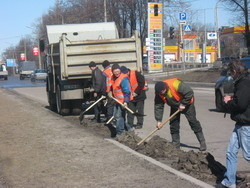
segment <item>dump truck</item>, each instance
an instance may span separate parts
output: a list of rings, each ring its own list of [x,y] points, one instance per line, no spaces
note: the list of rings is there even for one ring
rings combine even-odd
[[[98,67],[102,69],[101,65],[104,60],[108,60],[112,64],[117,63],[134,70],[142,71],[142,61],[141,42],[137,30],[131,38],[119,38],[117,29],[114,22],[106,22],[104,23],[70,24],[58,25],[47,25],[47,33],[48,41],[46,45],[41,39],[40,42],[40,51],[43,52],[46,58],[45,66],[48,74],[46,88],[50,108],[62,115],[75,114],[80,114],[82,104],[89,103],[92,99],[92,91],[90,83],[91,79],[91,71],[88,66],[91,61],[95,61]]]

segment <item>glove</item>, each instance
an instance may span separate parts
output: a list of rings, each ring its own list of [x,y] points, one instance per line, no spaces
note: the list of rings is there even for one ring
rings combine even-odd
[[[137,97],[139,95],[135,93],[131,94],[134,96],[132,97]]]
[[[123,104],[123,108],[129,107],[128,106],[126,102],[125,101]]]
[[[108,95],[110,98],[113,97],[111,90],[110,92],[109,90]]]

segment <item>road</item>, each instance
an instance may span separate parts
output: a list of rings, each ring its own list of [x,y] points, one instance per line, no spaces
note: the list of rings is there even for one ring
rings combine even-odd
[[[197,115],[198,120],[201,122],[207,143],[208,151],[214,156],[216,160],[225,165],[225,154],[230,135],[234,127],[234,122],[230,118],[228,114],[225,119],[223,113],[219,113],[215,111],[214,98],[214,92],[213,88],[193,88],[195,93],[195,100]],[[0,82],[0,87],[8,87],[21,94],[33,99],[44,105],[48,105],[46,95],[44,83],[35,83],[30,85],[29,80],[22,81],[23,84],[13,86],[16,78],[11,78],[6,82]],[[146,113],[145,121],[143,129],[137,130],[136,129],[136,133],[142,138],[149,134],[155,127],[155,123],[153,112],[154,96],[153,85],[149,85],[150,89],[147,93],[147,98],[145,106],[145,115]],[[181,148],[186,151],[193,150],[198,151],[198,142],[196,138],[188,124],[185,118],[181,118]],[[248,163],[243,159],[241,151],[238,156],[239,156],[238,171],[250,171],[250,167]],[[156,133],[162,137],[166,138],[167,140],[171,140],[168,124],[165,127]],[[165,106],[165,119],[169,118],[169,108]],[[77,119],[79,117],[72,117]]]

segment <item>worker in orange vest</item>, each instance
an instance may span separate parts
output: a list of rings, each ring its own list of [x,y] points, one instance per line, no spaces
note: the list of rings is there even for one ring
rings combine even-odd
[[[106,93],[108,93],[111,91],[112,81],[113,83],[112,77],[113,75],[111,66],[109,61],[108,60],[104,60],[102,64],[103,68],[104,68],[103,73],[106,79]],[[113,116],[114,102],[113,98],[107,97],[106,112],[107,110],[106,115],[106,122]]]
[[[128,75],[131,87],[131,90],[133,98],[128,104],[128,106],[132,111],[137,112],[140,114],[144,114],[144,102],[146,98],[146,91],[147,89],[145,85],[145,79],[143,75],[139,72],[135,70],[131,70],[124,66],[121,66],[121,72]],[[144,117],[142,116],[137,116],[137,123],[136,125],[132,124],[134,123],[134,117],[135,117],[132,113],[128,113],[127,117],[128,119],[128,124],[132,127],[134,126],[135,129],[141,129],[143,125]]]
[[[181,112],[171,119],[170,124],[170,131],[172,138],[172,142],[175,147],[180,148],[180,137],[179,133],[180,125],[180,114],[184,114],[186,117],[192,130],[193,130],[200,144],[200,151],[205,151],[207,147],[200,122],[196,118],[196,112],[194,104],[194,93],[190,86],[177,78],[174,78],[155,83],[155,118],[157,122],[157,129],[162,127],[161,121],[162,123],[162,119],[164,108],[164,104],[167,103],[171,107],[170,114],[171,115],[179,109]]]
[[[123,106],[120,104],[116,102],[115,101],[114,110],[114,116],[116,120],[116,136],[118,136],[122,134],[125,130],[125,129],[130,132],[131,128],[127,123],[126,125],[126,111],[125,106],[127,106],[128,102],[132,99],[131,94],[130,85],[128,77],[126,74],[121,73],[120,67],[116,62],[112,67],[113,76],[112,77],[112,86],[111,91],[113,92],[109,92],[109,96],[111,95],[115,98],[121,103],[123,104]]]

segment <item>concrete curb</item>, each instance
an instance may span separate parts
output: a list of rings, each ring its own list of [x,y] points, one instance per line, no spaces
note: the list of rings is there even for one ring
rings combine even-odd
[[[199,180],[181,172],[174,169],[165,164],[161,163],[158,161],[152,158],[139,153],[120,143],[114,140],[110,139],[104,139],[112,143],[128,152],[132,154],[137,156],[138,157],[148,161],[149,162],[159,167],[160,167],[165,170],[176,175],[181,178],[186,180],[194,184],[204,188],[213,188],[215,187],[211,185]]]

